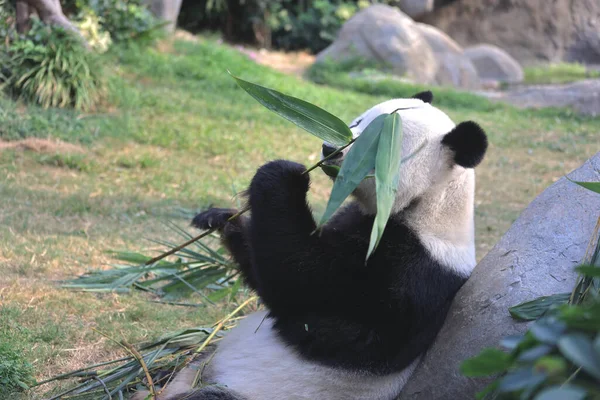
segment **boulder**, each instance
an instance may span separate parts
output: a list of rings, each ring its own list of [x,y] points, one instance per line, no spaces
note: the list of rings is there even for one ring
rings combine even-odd
[[[397,7],[403,12],[413,19],[417,19],[427,13],[431,12],[434,8],[434,0],[400,0],[392,4]]]
[[[528,323],[513,321],[508,312],[508,308],[540,296],[572,291],[576,278],[574,269],[583,259],[600,213],[600,196],[573,183],[564,177],[547,189],[530,204],[499,242],[477,266],[472,275],[458,293],[452,305],[445,323],[434,344],[422,361],[400,395],[399,400],[427,400],[472,399],[488,382],[484,379],[464,378],[458,370],[462,361],[475,355],[485,347],[497,346],[503,337],[524,332]],[[580,168],[569,174],[569,179],[585,181],[600,181],[600,153],[597,153]]]
[[[506,52],[498,47],[493,45],[482,44],[464,49],[464,54],[472,63],[477,71],[480,79],[487,81],[491,81],[513,83],[518,83],[523,81],[524,73],[519,63]]]
[[[462,88],[471,89],[477,89],[481,86],[477,71],[474,66],[468,58],[464,56],[462,48],[446,34],[438,29],[429,25],[417,23],[417,27],[433,52],[438,64],[438,68],[435,77],[435,83],[441,85],[449,85]]]
[[[496,45],[506,50],[521,63],[527,63],[543,61],[556,62],[564,61],[600,64],[600,0],[521,0],[499,1],[459,0],[438,8],[423,16],[422,22],[435,26],[447,33],[464,47],[483,42]]]
[[[581,114],[593,116],[600,116],[600,79],[590,79],[562,85],[538,85],[514,88],[505,91],[493,92],[484,92],[478,93],[492,100],[505,102],[523,108],[562,107],[568,107]]]
[[[351,60],[355,58],[361,58],[377,62],[391,69],[397,75],[403,76],[420,83],[434,83],[437,69],[437,63],[433,53],[426,41],[422,36],[414,21],[396,8],[381,4],[375,4],[358,12],[344,24],[334,42],[317,56],[316,62],[322,62],[328,59],[336,61]]]

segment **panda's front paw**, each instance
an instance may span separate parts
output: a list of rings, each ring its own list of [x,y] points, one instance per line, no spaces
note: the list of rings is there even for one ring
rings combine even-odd
[[[239,211],[234,209],[216,208],[211,208],[207,210],[200,213],[193,218],[191,225],[197,228],[202,230],[215,229],[222,230],[228,222],[231,217]]]
[[[298,195],[304,195],[309,189],[310,179],[305,166],[301,164],[285,160],[277,160],[268,163],[259,168],[251,182],[249,190],[250,198],[254,197],[255,199],[264,195],[269,194],[276,196],[292,193]]]

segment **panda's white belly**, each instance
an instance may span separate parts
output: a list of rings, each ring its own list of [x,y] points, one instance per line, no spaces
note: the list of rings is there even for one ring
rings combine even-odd
[[[267,312],[256,312],[246,318],[220,342],[216,352],[203,374],[203,381],[224,385],[246,396],[251,400],[287,399],[292,400],[314,399],[329,400],[390,400],[396,397],[408,379],[418,361],[413,362],[410,367],[400,372],[386,376],[380,376],[352,373],[308,362],[304,360],[278,337],[272,329],[272,319],[265,318]]]

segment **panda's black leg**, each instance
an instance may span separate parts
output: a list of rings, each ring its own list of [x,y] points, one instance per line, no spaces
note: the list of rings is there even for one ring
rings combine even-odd
[[[196,215],[192,221],[192,225],[200,229],[205,230],[216,228],[221,235],[222,242],[239,266],[246,283],[253,289],[257,290],[256,281],[252,268],[248,237],[248,218],[242,215],[231,221],[227,221],[238,211],[234,209],[212,208]]]

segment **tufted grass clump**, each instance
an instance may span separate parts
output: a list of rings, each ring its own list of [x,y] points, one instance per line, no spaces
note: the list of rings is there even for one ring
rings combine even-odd
[[[85,47],[80,38],[62,28],[46,26],[38,20],[34,20],[33,27],[26,36],[16,38],[8,46],[4,68],[5,72],[1,79],[3,89],[13,96],[40,105],[44,108],[54,107],[61,108],[74,108],[78,110],[90,110],[95,108],[102,98],[104,91],[104,82],[102,78],[102,70],[95,55]]]
[[[0,341],[0,398],[8,398],[3,396],[16,390],[27,390],[33,382],[33,366],[25,360],[22,355],[17,352],[7,341]]]

